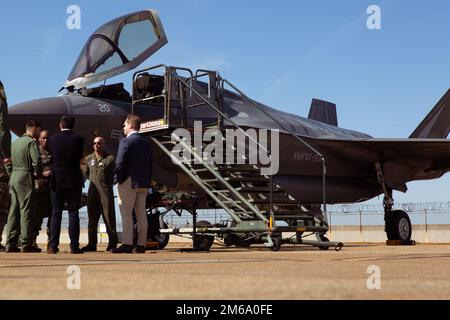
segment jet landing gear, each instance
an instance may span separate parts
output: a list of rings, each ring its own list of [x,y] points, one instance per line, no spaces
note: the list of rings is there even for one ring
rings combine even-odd
[[[380,163],[376,163],[377,178],[380,185],[383,191],[384,195],[383,204],[385,215],[384,217],[385,221],[385,231],[387,235],[387,245],[414,245],[415,241],[411,240],[412,230],[412,225],[410,219],[408,215],[405,211],[401,210],[393,210],[394,200],[392,194],[392,189],[388,189],[385,184],[383,174]]]
[[[393,210],[389,214],[385,216],[385,230],[389,241],[390,240],[398,240],[404,242],[411,242],[412,227],[409,216],[404,211],[400,210]]]

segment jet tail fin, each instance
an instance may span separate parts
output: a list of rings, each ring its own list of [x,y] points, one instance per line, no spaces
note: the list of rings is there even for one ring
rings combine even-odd
[[[337,127],[338,125],[336,107],[336,105],[330,102],[325,101],[317,99],[313,99],[311,105],[310,111],[308,117],[310,119],[318,121],[332,125]]]
[[[450,88],[436,105],[414,131],[409,138],[447,138],[450,131]]]

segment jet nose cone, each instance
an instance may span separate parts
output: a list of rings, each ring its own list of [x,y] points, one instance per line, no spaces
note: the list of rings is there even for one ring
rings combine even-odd
[[[52,132],[56,131],[58,128],[59,121],[62,115],[66,114],[68,110],[66,102],[62,97],[50,97],[52,98],[47,98],[28,101],[11,106],[8,109],[8,123],[11,130],[14,134],[19,135],[23,134],[25,130],[26,121],[33,120],[40,122],[45,130],[48,130]]]

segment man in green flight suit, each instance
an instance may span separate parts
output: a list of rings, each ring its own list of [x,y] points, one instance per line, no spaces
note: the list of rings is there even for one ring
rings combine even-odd
[[[86,164],[83,171],[86,178],[90,180],[87,203],[88,215],[89,220],[88,227],[88,235],[89,243],[81,249],[85,252],[97,250],[97,229],[100,216],[101,214],[105,223],[109,241],[107,252],[117,247],[118,240],[116,228],[115,208],[114,204],[113,185],[113,177],[115,166],[114,156],[108,154],[104,149],[105,140],[101,137],[94,138],[94,152],[85,158]]]
[[[11,197],[11,206],[8,217],[7,226],[6,252],[39,252],[42,250],[37,247],[33,246],[34,234],[34,230],[33,201],[35,180],[41,173],[39,152],[36,140],[39,136],[42,126],[35,121],[31,120],[26,123],[26,133],[12,143],[11,150],[11,162],[6,167],[10,176],[9,182]],[[19,248],[19,236],[20,240],[21,250]]]
[[[6,171],[5,165],[10,162],[11,140],[11,135],[7,120],[8,111],[6,94],[2,83],[0,80],[0,251],[4,251],[5,247],[1,244],[3,231],[7,221],[7,218],[10,206],[10,198],[8,182],[9,182],[9,176]]]

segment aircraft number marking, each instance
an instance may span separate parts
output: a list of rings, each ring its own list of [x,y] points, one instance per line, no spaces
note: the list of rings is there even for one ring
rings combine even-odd
[[[99,110],[100,112],[105,113],[109,112],[111,111],[110,107],[106,104],[98,104]]]

